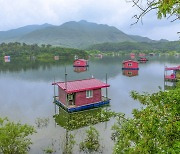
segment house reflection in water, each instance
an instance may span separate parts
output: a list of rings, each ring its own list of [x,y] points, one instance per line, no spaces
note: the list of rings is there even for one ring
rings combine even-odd
[[[84,72],[88,70],[88,67],[74,67],[74,72],[81,73],[79,72]]]
[[[55,106],[55,115],[53,116],[55,121],[55,126],[59,126],[63,128],[64,128],[65,132],[66,133],[62,134],[62,138],[64,138],[64,140],[62,139],[60,143],[57,145],[61,145],[61,147],[63,148],[59,149],[63,151],[57,151],[60,153],[66,153],[68,147],[70,146],[74,146],[71,142],[73,138],[72,139],[73,134],[79,135],[76,133],[78,129],[85,127],[91,126],[99,123],[104,122],[104,126],[105,130],[107,127],[107,123],[113,116],[113,112],[107,110],[108,106],[106,107],[96,108],[89,110],[85,110],[80,112],[76,112],[70,113],[66,112],[63,108],[59,107],[57,108],[58,110],[56,114],[56,107],[58,106]]]
[[[123,70],[123,75],[130,77],[137,76],[138,74],[138,70]]]
[[[63,108],[59,107],[59,113],[54,115],[54,117],[56,124],[62,127],[67,130],[71,130],[69,131],[75,130],[80,128],[89,126],[94,125],[101,122],[106,122],[110,120],[112,116],[112,114],[111,112],[106,110],[107,107],[93,108],[95,109],[80,111],[82,112],[76,112],[70,113],[66,112]]]

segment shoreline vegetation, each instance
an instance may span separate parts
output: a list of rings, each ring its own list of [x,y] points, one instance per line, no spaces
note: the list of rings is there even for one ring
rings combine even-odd
[[[3,56],[11,56],[11,59],[16,59],[29,60],[33,60],[45,62],[50,62],[54,61],[54,56],[57,56],[59,60],[60,59],[71,59],[75,57],[73,56],[76,56],[80,58],[87,58],[88,56],[88,54],[83,50],[71,48],[55,47],[56,46],[47,45],[43,44],[40,46],[36,44],[29,45],[24,43],[15,42],[13,43],[1,43],[0,46],[0,57],[1,59],[5,57]]]
[[[23,43],[16,42],[6,43],[1,43],[0,46],[0,60],[4,59],[4,56],[9,56],[12,58],[11,59],[24,61],[31,60],[35,60],[37,61],[46,63],[55,61],[55,57],[57,58],[56,60],[73,60],[74,58],[75,57],[87,59],[89,57],[95,57],[99,55],[108,56],[112,56],[127,55],[131,53],[139,54],[140,53],[144,53],[147,55],[151,54],[164,55],[180,55],[180,45],[179,41],[173,41],[175,42],[147,43],[136,43],[132,42],[110,43],[106,43],[94,45],[89,48],[84,50],[80,49],[70,48],[58,47],[50,45],[46,45],[44,44],[40,45],[34,44],[30,45]]]

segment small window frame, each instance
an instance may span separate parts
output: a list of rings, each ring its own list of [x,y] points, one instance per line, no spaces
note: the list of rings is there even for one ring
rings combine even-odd
[[[132,66],[132,63],[128,63],[128,66]]]
[[[92,98],[93,96],[93,90],[86,90],[86,98]]]

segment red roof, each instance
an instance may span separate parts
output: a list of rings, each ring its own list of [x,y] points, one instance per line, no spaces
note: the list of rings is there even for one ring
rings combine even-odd
[[[68,93],[78,92],[87,90],[91,90],[96,89],[109,87],[111,85],[101,82],[103,81],[98,80],[94,78],[90,78],[90,79],[79,80],[71,81],[67,81],[67,89],[65,90],[65,82],[57,82],[52,84],[55,85],[56,85],[66,91]]]
[[[180,70],[180,65],[176,67],[165,67],[165,70]]]
[[[124,63],[122,64],[131,62],[138,63],[137,61],[129,60],[125,61],[122,62]]]

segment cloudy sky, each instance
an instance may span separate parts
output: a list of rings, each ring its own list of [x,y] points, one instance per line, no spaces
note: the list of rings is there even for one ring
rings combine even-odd
[[[139,8],[132,7],[132,3],[125,2],[128,0],[0,0],[0,31],[5,31],[11,29],[13,29],[27,25],[38,24],[42,24],[47,23],[55,25],[60,25],[66,22],[71,21],[75,21],[86,20],[92,22],[103,24],[107,24],[111,26],[114,26],[128,34],[132,34],[137,35],[146,36],[152,39],[159,40],[159,39],[178,40],[178,36],[177,32],[180,31],[180,21],[171,22],[172,19],[168,19],[158,20],[155,12],[151,12],[143,18],[143,24],[139,23],[132,26],[130,25],[136,21],[131,17],[141,11],[137,9]]]

